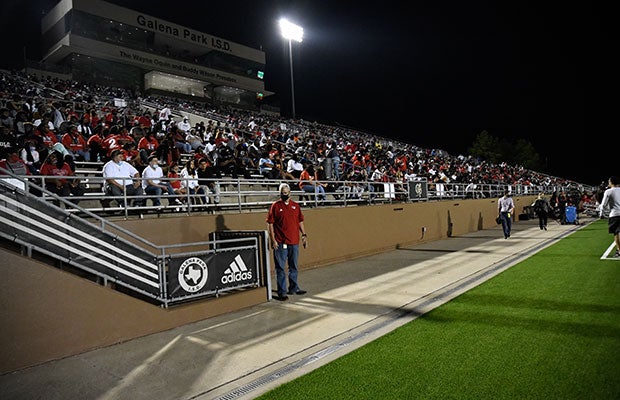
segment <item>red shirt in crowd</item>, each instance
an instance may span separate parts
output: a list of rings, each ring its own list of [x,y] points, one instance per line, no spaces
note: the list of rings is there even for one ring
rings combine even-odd
[[[40,175],[47,176],[57,176],[61,177],[66,176],[72,176],[73,172],[68,164],[65,161],[60,168],[54,163],[45,162],[41,167],[40,171]],[[59,178],[58,182],[63,185],[67,183],[67,180],[63,178]]]
[[[138,150],[144,150],[149,154],[153,152],[158,148],[159,144],[158,140],[155,137],[151,136],[143,136],[139,141],[137,146]]]
[[[171,178],[170,183],[173,189],[178,190],[182,189],[181,188],[181,182],[179,174],[175,172],[170,171],[166,177]]]
[[[113,150],[119,149],[122,149],[122,145],[119,140],[120,135],[109,134],[102,142],[102,146],[106,151],[107,156],[111,156],[110,155]]]
[[[79,151],[85,150],[87,147],[87,143],[83,136],[76,131],[70,133],[66,133],[62,136],[61,141],[65,148],[69,149],[74,152]]]

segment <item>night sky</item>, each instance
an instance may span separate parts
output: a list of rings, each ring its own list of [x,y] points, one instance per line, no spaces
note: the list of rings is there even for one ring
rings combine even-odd
[[[619,143],[616,125],[611,123],[611,59],[616,45],[611,45],[610,13],[590,3],[468,1],[383,2],[327,1],[203,1],[115,0],[110,2],[248,46],[264,49],[267,59],[265,75],[266,89],[277,93],[284,115],[291,115],[288,45],[280,36],[277,23],[281,15],[304,27],[304,40],[301,44],[293,43],[296,113],[298,118],[332,124],[339,124],[382,136],[395,138],[424,147],[444,149],[454,155],[465,154],[477,134],[485,130],[495,137],[530,141],[547,165],[547,173],[593,185],[618,172],[616,150]],[[36,58],[41,14],[56,5],[56,0],[2,0],[0,7],[3,38],[9,37],[0,66],[9,67],[13,57],[19,64],[25,44],[29,58]]]

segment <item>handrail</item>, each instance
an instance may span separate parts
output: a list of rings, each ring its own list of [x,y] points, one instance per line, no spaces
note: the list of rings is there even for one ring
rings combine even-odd
[[[40,186],[9,171],[0,170],[0,207],[0,237],[23,246],[30,255],[33,250],[92,274],[105,285],[109,282],[114,282],[137,293],[160,302],[165,307],[172,303],[252,286],[258,286],[260,280],[264,281],[270,277],[259,278],[259,274],[265,274],[264,269],[259,269],[258,238],[245,238],[219,239],[197,242],[157,245],[73,203],[72,198],[62,198]],[[232,256],[241,257],[242,253],[245,261],[256,273],[241,281],[225,282],[225,286],[206,287],[203,291],[197,286],[185,293],[171,290],[170,283],[181,279],[181,272],[170,278],[171,268],[180,268],[181,264],[206,257],[223,260],[214,264],[222,272]],[[86,219],[73,216],[69,210],[78,210],[87,216],[101,222],[101,227]],[[32,195],[33,191],[41,193],[43,197]],[[192,269],[191,274],[195,279],[196,272]],[[185,260],[181,257],[191,257]]]
[[[44,189],[46,180],[59,178],[56,176],[15,176],[6,170],[6,174],[24,180],[29,187],[39,191],[44,200],[62,203],[69,212],[77,212],[101,222],[102,226],[109,222],[100,216],[100,213],[121,211],[126,219],[133,213],[138,215],[150,212],[170,211],[187,213],[233,211],[242,212],[255,209],[265,210],[278,197],[278,186],[282,183],[290,184],[292,196],[305,207],[316,207],[323,205],[344,206],[364,204],[435,200],[500,197],[504,190],[509,189],[515,196],[545,194],[549,196],[552,192],[566,190],[561,186],[485,184],[472,185],[460,183],[434,183],[421,179],[427,186],[427,195],[422,198],[410,198],[410,184],[418,181],[400,182],[344,181],[318,181],[317,183],[325,187],[326,195],[324,200],[320,193],[315,191],[305,192],[300,189],[298,180],[248,179],[227,177],[216,179],[199,179],[203,192],[182,194],[173,197],[165,195],[160,196],[161,206],[146,205],[159,197],[152,195],[129,196],[123,189],[122,206],[110,207],[109,203],[117,199],[105,193],[106,177],[89,175],[62,177],[67,180],[79,179],[88,191],[84,195],[61,198]],[[167,182],[184,179],[162,177],[160,181]],[[183,205],[174,204],[172,201],[175,197],[183,201]],[[140,200],[144,205],[133,206],[129,203]],[[188,182],[194,179],[185,179],[185,187],[189,186]],[[156,246],[148,241],[148,246]],[[117,179],[130,179],[124,176]],[[123,234],[132,234],[125,230]]]

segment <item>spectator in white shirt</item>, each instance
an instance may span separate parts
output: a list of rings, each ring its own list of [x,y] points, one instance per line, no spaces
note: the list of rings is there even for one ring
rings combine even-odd
[[[164,177],[162,168],[158,164],[158,160],[156,156],[150,156],[148,159],[149,165],[142,171],[142,185],[145,193],[150,196],[153,196],[153,205],[158,208],[161,204],[160,197],[165,190],[166,195],[175,196],[174,190],[169,182],[165,182],[160,179]],[[182,202],[176,197],[173,202],[178,205],[182,205]]]
[[[299,161],[299,156],[295,153],[289,160],[287,163],[287,172],[293,176],[298,180],[304,168],[302,163],[300,162]]]
[[[185,134],[189,133],[191,129],[191,125],[189,122],[189,121],[188,117],[184,117],[182,121],[177,124],[177,128],[183,132]]]

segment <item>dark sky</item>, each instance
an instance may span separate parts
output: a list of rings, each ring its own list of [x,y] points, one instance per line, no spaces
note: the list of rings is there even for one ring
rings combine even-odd
[[[615,125],[609,124],[611,109],[607,97],[611,94],[611,61],[614,47],[610,40],[611,24],[605,21],[605,12],[593,3],[466,1],[383,2],[327,1],[209,1],[111,0],[110,2],[248,46],[262,49],[267,53],[266,88],[279,94],[283,114],[290,115],[290,81],[286,42],[279,35],[277,21],[282,15],[305,28],[304,42],[293,45],[296,115],[301,118],[345,125],[383,136],[397,138],[423,147],[442,148],[453,154],[465,153],[476,135],[484,129],[497,138],[529,140],[546,163],[551,174],[589,184],[597,184],[612,174],[618,174],[616,164],[612,167],[619,141]],[[56,0],[3,1],[1,7],[3,33],[11,29],[9,52],[21,59],[23,43],[35,55],[41,14],[56,4]]]

